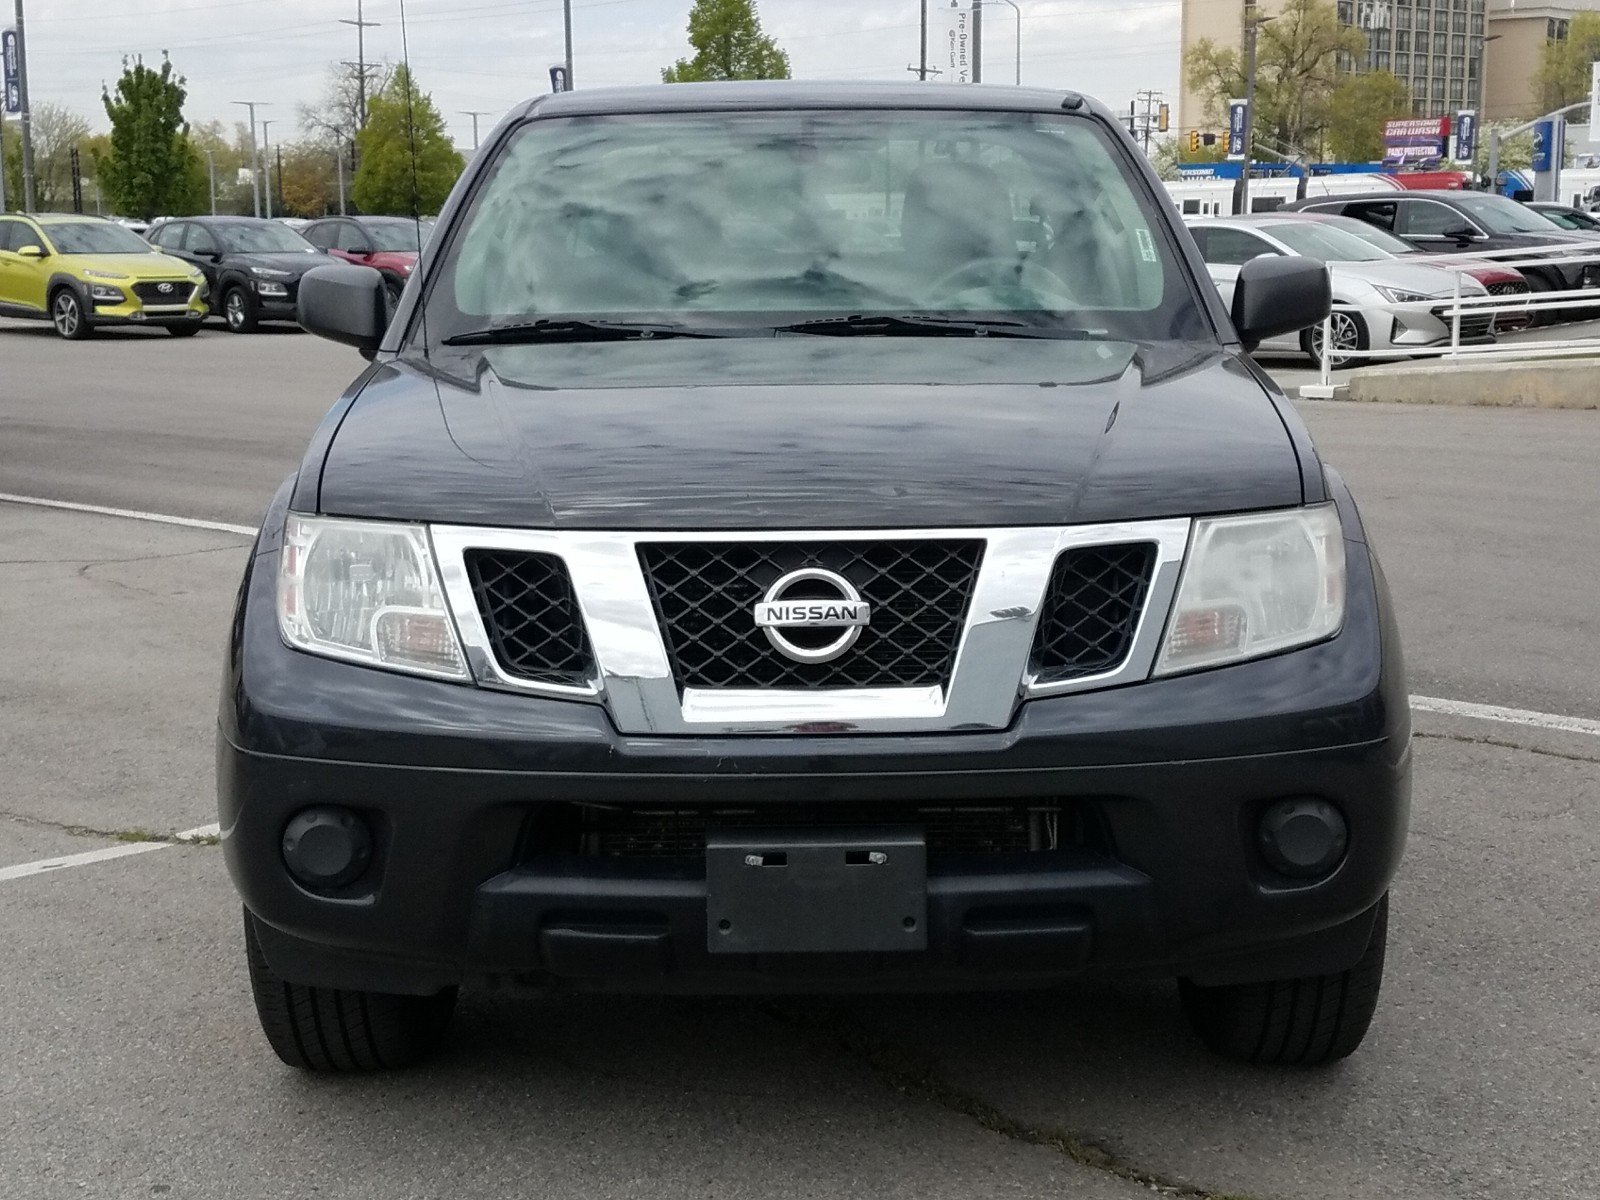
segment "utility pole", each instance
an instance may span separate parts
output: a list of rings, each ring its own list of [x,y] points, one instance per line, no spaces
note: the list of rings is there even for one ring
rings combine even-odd
[[[490,114],[484,110],[461,110],[462,114],[470,116],[472,120],[473,132],[473,149],[475,153],[479,148],[479,117]]]
[[[5,123],[4,119],[5,111],[4,101],[0,99],[0,213],[7,211],[7,185],[3,152]]]
[[[356,20],[340,19],[339,23],[354,26],[358,33],[358,59],[356,65],[358,75],[357,130],[364,128],[367,117],[367,69],[364,50],[364,37],[365,29],[371,27],[380,27],[382,23],[365,21],[363,11],[363,0],[357,0],[357,16]]]
[[[250,129],[250,166],[252,178],[253,210],[256,217],[262,217],[262,201],[259,177],[260,160],[257,148],[255,108],[270,106],[268,102],[244,101],[233,101],[234,104],[247,107],[249,111]]]
[[[1143,89],[1136,93],[1136,100],[1130,104],[1130,113],[1134,112],[1135,106],[1141,107],[1130,131],[1136,139],[1140,140],[1145,153],[1148,158],[1152,131],[1160,130],[1159,119],[1161,108],[1159,102],[1164,93],[1155,90]]]
[[[264,214],[267,219],[271,219],[273,215],[272,202],[272,171],[271,167],[272,159],[270,139],[268,131],[272,120],[263,120],[261,124],[262,132],[262,158],[264,162]]]
[[[344,170],[345,163],[344,159],[345,145],[343,131],[335,131],[336,141],[336,171],[338,190],[339,212],[341,216],[346,215],[345,183]]]
[[[1271,21],[1274,17],[1257,15],[1254,3],[1248,3],[1245,10],[1246,30],[1246,102],[1243,135],[1243,165],[1241,175],[1240,202],[1240,213],[1246,215],[1250,214],[1249,195],[1250,172],[1253,159],[1254,105],[1256,85],[1257,37],[1260,26]]]
[[[217,215],[216,190],[216,177],[214,153],[210,148],[205,151],[208,164],[208,169],[210,200],[210,212],[213,216]]]
[[[920,48],[918,72],[919,81],[926,81],[928,72],[928,0],[921,0],[920,9]]]
[[[563,0],[564,41],[565,47],[565,64],[567,80],[567,87],[570,91],[575,86],[573,72],[573,50],[571,0]]]
[[[23,198],[23,211],[32,211],[35,207],[35,186],[30,104],[28,82],[24,5],[23,0],[15,0],[15,33],[18,59],[17,72],[17,81],[20,104],[20,128],[22,144]]]
[[[979,84],[982,80],[982,0],[975,0],[972,7],[972,82]]]
[[[286,211],[283,198],[283,170],[281,142],[276,151],[276,158],[278,189],[278,210],[281,215]]]
[[[1022,16],[1020,8],[1013,0],[998,0],[998,2],[1006,4],[1013,9],[1016,19],[1015,84],[1021,85]],[[974,7],[975,11],[991,0],[975,0]]]

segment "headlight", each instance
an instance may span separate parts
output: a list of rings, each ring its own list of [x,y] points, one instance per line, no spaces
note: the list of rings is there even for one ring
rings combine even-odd
[[[256,290],[261,296],[278,297],[287,297],[288,293],[286,285],[282,283],[269,281],[256,281]]]
[[[1297,509],[1196,521],[1171,620],[1156,667],[1156,674],[1170,674],[1262,656],[1327,638],[1341,627],[1345,604],[1345,564],[1341,524],[1333,504]]]
[[[90,288],[91,298],[96,302],[121,303],[126,299],[124,293],[118,288],[102,284],[93,284]]]
[[[1406,290],[1374,285],[1375,290],[1392,303],[1413,303],[1433,301],[1435,298],[1425,294]]]
[[[427,534],[421,526],[315,518],[289,517],[279,569],[277,603],[280,630],[287,644],[313,654],[452,680],[469,679],[459,641],[445,601]]]
[[[252,274],[260,278],[279,279],[288,279],[292,277],[293,272],[285,270],[259,267],[250,267]]]
[[[86,269],[82,272],[85,278],[115,281],[125,281],[131,277],[113,272],[91,269]]]

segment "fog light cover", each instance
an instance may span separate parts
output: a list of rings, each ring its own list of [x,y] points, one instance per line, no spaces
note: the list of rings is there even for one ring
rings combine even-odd
[[[467,680],[469,675],[439,580],[426,531],[422,526],[291,516],[287,522],[278,580],[278,614],[281,633],[288,644],[311,653],[452,680]]]
[[[1345,597],[1345,563],[1341,524],[1333,504],[1197,520],[1156,671],[1161,676],[1262,656],[1327,638],[1337,632],[1343,620]]]

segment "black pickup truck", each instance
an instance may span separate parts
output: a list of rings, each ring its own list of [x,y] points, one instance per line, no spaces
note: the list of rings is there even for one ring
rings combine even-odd
[[[1248,351],[1258,340],[1320,321],[1330,302],[1324,267],[1289,256],[1243,266],[1230,314],[1142,156],[1107,109],[1070,91],[781,83],[575,92],[528,101],[505,118],[458,185],[396,311],[376,270],[347,264],[311,270],[298,291],[303,325],[359,349],[371,363],[334,406],[265,518],[238,597],[220,714],[218,802],[260,1020],[278,1056],[307,1070],[363,1070],[412,1063],[438,1044],[462,985],[705,993],[1053,987],[1090,974],[1170,977],[1198,1033],[1221,1054],[1262,1063],[1324,1063],[1354,1051],[1373,1017],[1383,965],[1388,894],[1407,830],[1411,730],[1399,644],[1384,583],[1350,494]]]

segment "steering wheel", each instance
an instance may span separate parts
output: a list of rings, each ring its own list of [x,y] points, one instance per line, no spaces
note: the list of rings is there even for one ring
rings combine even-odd
[[[1002,283],[1009,286],[1024,287],[1040,296],[1061,301],[1060,307],[1075,307],[1077,302],[1069,285],[1053,271],[1031,260],[992,256],[973,260],[946,273],[933,283],[930,289],[936,299],[947,299],[949,293]],[[1027,283],[1030,274],[1047,286],[1041,288]],[[964,287],[956,287],[970,278],[971,282]]]

